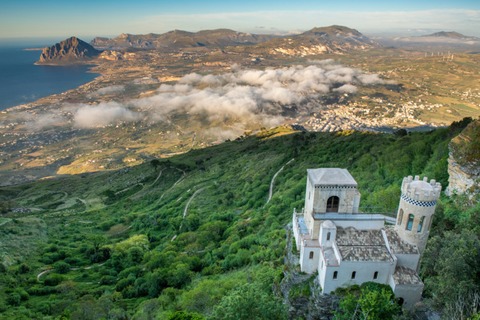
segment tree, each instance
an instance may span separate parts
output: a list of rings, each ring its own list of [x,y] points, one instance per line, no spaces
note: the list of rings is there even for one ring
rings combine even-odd
[[[53,265],[54,269],[57,273],[64,274],[70,271],[70,265],[67,263],[63,261],[58,261]]]
[[[262,319],[270,319],[274,320],[286,319],[287,314],[285,308],[280,299],[265,291],[261,286],[254,284],[247,284],[233,290],[221,300],[219,304],[215,307],[211,318],[214,320],[239,320]]]
[[[160,160],[156,159],[152,159],[150,162],[150,164],[155,168],[153,169],[157,169],[157,166],[158,168],[161,164]]]
[[[177,311],[173,313],[166,319],[169,320],[204,320],[205,318],[199,314],[198,313],[194,313],[182,311]]]
[[[422,260],[422,275],[425,279],[426,290],[428,294],[432,295],[434,303],[440,307],[456,302],[458,297],[465,297],[473,292],[477,291],[480,286],[480,273],[478,272],[480,263],[480,240],[478,236],[474,231],[462,229],[461,232],[455,231],[450,231],[446,232],[441,236],[436,236],[430,239]]]
[[[401,307],[395,302],[394,295],[390,287],[384,285],[371,282],[367,282],[362,285],[359,291],[351,291],[341,299],[339,306],[339,311],[335,313],[335,320],[371,320],[382,319],[386,320],[393,319],[395,315],[401,311]]]

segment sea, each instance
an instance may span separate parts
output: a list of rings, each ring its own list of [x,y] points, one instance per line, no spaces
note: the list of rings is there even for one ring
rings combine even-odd
[[[89,73],[90,66],[45,66],[33,65],[39,58],[41,51],[30,49],[44,47],[35,42],[29,43],[14,42],[10,43],[0,42],[0,110],[34,101],[40,98],[54,94],[61,93],[77,87],[94,79],[99,74]],[[52,45],[56,42],[54,42],[46,45]]]

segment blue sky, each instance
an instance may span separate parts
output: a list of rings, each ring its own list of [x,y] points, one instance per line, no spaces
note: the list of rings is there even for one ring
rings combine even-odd
[[[468,1],[464,0],[452,1],[410,1],[368,1],[336,0],[261,1],[245,0],[241,1],[161,0],[118,0],[114,1],[90,0],[75,1],[61,0],[1,0],[0,5],[0,38],[21,38],[50,37],[62,39],[72,35],[89,38],[96,36],[115,36],[121,33],[161,33],[175,29],[194,31],[205,29],[228,28],[239,31],[261,33],[279,33],[305,31],[314,27],[336,24],[347,26],[368,34],[396,32],[406,34],[425,33],[442,30],[449,31],[453,30],[469,35],[480,36],[480,0]]]

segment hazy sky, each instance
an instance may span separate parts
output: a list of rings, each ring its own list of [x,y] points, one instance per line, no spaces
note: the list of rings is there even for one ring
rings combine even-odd
[[[228,28],[240,31],[262,33],[303,31],[316,27],[335,24],[347,26],[368,34],[385,32],[418,33],[443,30],[448,31],[456,31],[469,35],[480,36],[480,0],[468,0],[446,1],[441,0],[423,1],[404,0],[400,1],[308,0],[274,0],[270,1],[250,0],[231,1],[227,0],[201,1],[187,0],[114,0],[83,0],[79,1],[61,0],[1,0],[0,5],[0,38],[37,37],[52,37],[65,38],[73,35],[90,38],[94,36],[115,36],[121,33],[161,33],[175,29],[194,31],[205,29]]]

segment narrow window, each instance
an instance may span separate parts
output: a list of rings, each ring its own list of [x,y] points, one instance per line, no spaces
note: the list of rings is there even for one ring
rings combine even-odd
[[[334,271],[333,275],[333,279],[337,279],[338,273],[338,271]]]
[[[409,214],[408,217],[407,225],[406,226],[406,230],[407,230],[411,231],[413,226],[414,215],[413,214]]]
[[[312,251],[310,251],[309,255],[309,259],[313,259],[314,255],[314,252]]]
[[[321,263],[321,268],[319,269],[323,269],[323,259]]]
[[[330,239],[331,234],[329,231],[327,234],[326,240],[329,241]]]
[[[355,279],[356,275],[356,271],[353,271],[351,277],[351,279]]]
[[[422,216],[420,220],[418,226],[417,231],[419,234],[422,230],[423,224],[424,224],[425,216]]]
[[[338,212],[339,208],[339,197],[335,196],[331,196],[333,197],[328,198],[327,203],[326,212]]]
[[[402,224],[403,216],[403,209],[400,209],[399,214],[397,220],[397,225],[401,225]]]
[[[309,192],[308,198],[310,201],[311,193],[311,192]]]
[[[373,277],[373,279],[377,279],[378,277],[378,271],[375,271]]]

